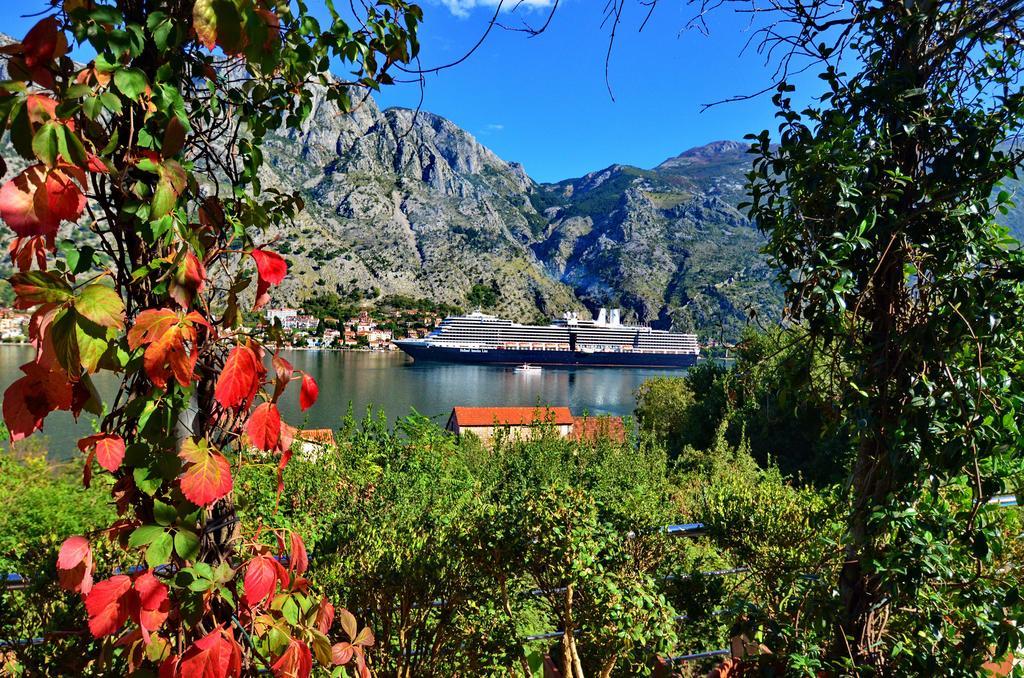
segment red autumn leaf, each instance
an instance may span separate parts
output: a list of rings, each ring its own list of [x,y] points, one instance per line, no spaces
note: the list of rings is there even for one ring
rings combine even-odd
[[[56,112],[58,102],[53,98],[44,94],[32,93],[27,96],[25,105],[30,124],[30,128],[33,134],[46,122],[50,120],[58,120]]]
[[[302,411],[308,410],[317,400],[319,392],[318,383],[307,373],[303,373],[300,394],[300,407]]]
[[[205,287],[207,273],[203,264],[193,252],[187,252],[177,267],[174,277],[169,282],[168,291],[171,297],[183,308],[187,308],[191,305],[197,294],[201,293]]]
[[[132,611],[142,631],[143,636],[149,643],[149,633],[160,628],[169,615],[170,603],[168,597],[168,587],[154,576],[151,570],[147,570],[134,581],[134,589],[137,599],[137,610]]]
[[[290,441],[289,446],[283,448],[278,468],[277,479],[278,483],[277,488],[277,493],[279,497],[283,493],[284,487],[283,472],[292,456],[292,452],[290,448]]]
[[[140,313],[128,334],[129,347],[134,350],[146,344],[143,363],[147,374],[156,387],[164,388],[172,374],[179,384],[186,385],[191,383],[194,367],[198,356],[197,325],[210,326],[205,318],[195,310],[183,316],[169,309],[149,309]]]
[[[266,402],[259,405],[253,412],[246,426],[246,432],[252,445],[259,449],[266,451],[277,449],[281,441],[281,434],[282,424],[279,411],[275,404]]]
[[[112,434],[101,433],[89,436],[80,440],[77,445],[83,453],[94,447],[95,456],[100,465],[107,470],[112,472],[119,468],[125,453],[125,443],[122,437]]]
[[[132,602],[131,598],[132,584],[131,579],[125,575],[118,575],[95,584],[85,600],[85,604],[89,619],[88,623],[90,631],[97,638],[115,633],[123,626],[129,616]]]
[[[180,657],[176,654],[170,654],[160,665],[158,674],[158,678],[179,678],[180,674],[179,671]],[[198,676],[203,674],[194,674]]]
[[[274,252],[262,249],[254,249],[250,253],[256,263],[258,275],[269,284],[277,285],[282,282],[287,272],[287,264],[281,256]]]
[[[290,362],[279,355],[274,355],[272,359],[272,364],[274,368],[276,377],[274,395],[273,399],[275,402],[290,382],[294,372],[294,369]]]
[[[27,377],[21,377],[10,385],[5,391],[2,405],[4,421],[12,440],[16,442],[27,437],[37,430],[42,429],[44,417],[52,410],[45,399],[36,398],[34,382]]]
[[[287,264],[281,256],[271,251],[262,249],[253,249],[250,253],[256,264],[258,277],[256,295],[256,299],[253,310],[257,310],[269,301],[269,295],[268,291],[270,286],[280,284],[287,273]]]
[[[271,50],[274,43],[278,41],[280,37],[280,20],[278,16],[269,10],[260,8],[255,10],[255,13],[263,19],[266,24],[267,31],[267,35],[263,43],[264,50]]]
[[[93,582],[92,573],[92,553],[88,542],[84,537],[75,535],[69,538],[63,542],[57,558],[58,577],[61,586],[67,590],[79,592],[83,595],[88,595],[92,587]]]
[[[354,649],[351,643],[347,642],[339,642],[332,646],[332,660],[335,665],[344,665],[351,661],[354,654]]]
[[[275,583],[280,581],[282,587],[287,586],[288,576],[281,564],[274,557],[263,555],[252,558],[247,566],[244,578],[244,602],[250,607],[262,602],[272,595],[275,589]]]
[[[26,272],[30,270],[34,260],[40,270],[45,271],[47,267],[46,255],[48,250],[55,247],[54,237],[48,238],[44,236],[33,236],[29,237],[13,237],[8,251],[12,262],[20,272]]]
[[[241,673],[241,650],[232,633],[221,628],[217,628],[209,634],[194,643],[182,656],[177,665],[177,672],[173,674],[184,678],[237,678]]]
[[[58,46],[58,23],[56,17],[48,17],[38,22],[26,35],[22,42],[23,56],[26,65],[31,68],[48,64],[53,58]]]
[[[102,174],[107,174],[110,170],[103,159],[96,155],[90,152],[87,152],[87,168],[90,172]]]
[[[229,354],[223,369],[218,378],[215,389],[214,395],[217,401],[225,408],[248,407],[260,387],[260,364],[254,352],[247,346],[236,346]]]
[[[42,236],[52,238],[63,221],[76,222],[85,208],[86,200],[81,188],[85,183],[85,173],[77,167],[63,164],[51,170],[41,163],[29,167],[13,179],[5,183],[0,190],[0,217],[19,237]]]
[[[181,490],[187,499],[198,506],[206,506],[215,502],[230,493],[233,485],[229,461],[215,449],[209,447],[205,438],[199,441],[189,438],[182,443],[179,455],[187,464],[180,480]]]
[[[351,612],[343,608],[338,610],[338,614],[342,628],[350,640],[354,641],[358,631],[358,625],[355,617]]]
[[[27,363],[21,367],[25,375],[12,383],[4,393],[2,408],[4,420],[10,433],[12,442],[21,440],[42,427],[44,418],[51,412],[57,410],[69,410],[72,406],[73,387],[65,373],[36,363]]]
[[[148,309],[140,312],[128,334],[129,347],[134,350],[142,345],[151,343],[166,332],[170,327],[178,321],[178,315],[171,309]]]
[[[296,531],[291,531],[290,538],[289,567],[299,573],[304,573],[308,568],[308,555],[301,536]]]
[[[332,603],[325,598],[323,598],[318,606],[315,624],[319,631],[324,634],[328,634],[333,622],[335,614],[335,609]]]
[[[291,639],[285,651],[271,667],[275,678],[307,678],[312,672],[312,657],[308,646],[302,641]]]
[[[90,556],[91,551],[88,540],[81,536],[76,535],[68,538],[63,542],[58,555],[57,566],[60,569],[71,569],[75,567],[85,559]]]

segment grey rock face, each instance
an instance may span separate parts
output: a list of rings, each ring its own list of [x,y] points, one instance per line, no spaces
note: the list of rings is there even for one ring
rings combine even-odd
[[[535,186],[520,166],[508,164],[466,132],[441,116],[404,109],[379,110],[370,99],[352,115],[342,117],[330,102],[317,99],[310,119],[303,127],[268,140],[266,155],[270,162],[265,184],[287,189],[300,189],[307,194],[307,211],[286,237],[294,274],[278,293],[283,301],[294,303],[316,291],[408,294],[463,305],[473,283],[495,284],[500,292],[499,312],[531,319],[580,306],[569,286],[549,275],[530,247],[534,229],[546,222],[528,199]]]

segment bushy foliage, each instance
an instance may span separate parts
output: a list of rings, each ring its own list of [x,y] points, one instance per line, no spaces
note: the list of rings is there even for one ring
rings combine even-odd
[[[747,330],[735,351],[735,361],[727,367],[711,360],[691,369],[684,377],[652,379],[638,389],[636,417],[642,428],[652,434],[675,455],[682,454],[687,445],[697,451],[709,450],[722,426],[727,440],[735,447],[744,442],[755,459],[765,467],[778,465],[783,474],[824,486],[843,480],[852,451],[850,433],[836,413],[837,389],[820,350],[801,327],[785,329],[775,327],[763,333]]]
[[[592,444],[562,439],[553,433],[526,441],[500,437],[490,448],[471,437],[460,441],[427,420],[415,416],[400,421],[393,431],[380,418],[368,417],[358,426],[350,421],[339,433],[338,448],[324,450],[314,459],[296,458],[284,472],[294,501],[283,503],[275,514],[273,486],[254,470],[239,477],[245,514],[270,526],[301,529],[311,547],[311,562],[318,581],[362,612],[378,634],[373,660],[384,675],[524,675],[540,666],[540,652],[561,646],[558,638],[525,643],[526,636],[575,627],[575,652],[585,669],[625,671],[649,662],[656,651],[667,651],[675,642],[674,608],[664,595],[664,574],[694,565],[689,544],[666,537],[660,530],[676,518],[665,455],[658,446],[600,440]],[[565,585],[574,588],[571,607],[558,589]]]
[[[8,643],[0,659],[0,675],[41,674],[58,665],[64,671],[95,675],[90,665],[100,645],[87,634],[76,632],[85,611],[81,597],[60,588],[56,568],[56,554],[60,544],[68,537],[102,528],[112,520],[115,512],[106,499],[110,488],[100,482],[91,488],[83,488],[78,464],[49,462],[45,455],[45,438],[22,441],[14,451],[0,453],[0,529],[0,577],[16,573],[24,579],[17,588],[0,587],[0,642]],[[105,541],[96,544],[97,565],[107,572],[128,562],[115,544]],[[46,643],[32,644],[23,641],[45,638]]]

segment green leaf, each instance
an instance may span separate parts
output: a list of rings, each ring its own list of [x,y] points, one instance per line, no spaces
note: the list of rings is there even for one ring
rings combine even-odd
[[[69,372],[76,372],[81,362],[77,337],[77,329],[76,314],[73,309],[64,309],[57,313],[51,326],[51,340],[58,363]]]
[[[100,96],[100,100],[104,108],[115,114],[120,114],[123,110],[123,106],[120,99],[114,94],[110,92],[106,92]]]
[[[179,530],[174,536],[174,549],[178,556],[186,560],[195,560],[198,555],[200,541],[197,534],[189,530]]]
[[[175,206],[179,197],[186,187],[187,181],[187,175],[184,169],[177,161],[167,159],[158,168],[160,179],[155,189],[152,204],[151,219],[156,220],[168,214]]]
[[[158,524],[165,526],[171,525],[177,519],[177,511],[173,506],[159,500],[155,500],[153,509],[154,517]]]
[[[77,135],[65,126],[62,125],[57,128],[57,137],[58,149],[62,158],[67,162],[84,168],[88,162],[88,154]]]
[[[284,601],[281,607],[281,611],[286,620],[293,626],[297,626],[298,622],[299,610],[297,605],[293,598],[289,596]]]
[[[119,90],[127,97],[134,100],[139,98],[145,91],[148,86],[148,80],[145,74],[141,69],[135,68],[121,68],[114,73],[114,83]]]
[[[112,341],[117,337],[117,331],[97,324],[78,314],[75,314],[75,336],[79,357],[79,362],[90,374],[98,371],[101,361],[110,348]]]
[[[163,482],[162,476],[158,473],[146,467],[138,467],[133,470],[133,478],[140,491],[151,496],[158,491]],[[153,405],[153,409],[155,409],[155,403],[148,401],[147,406]]]
[[[32,140],[32,150],[34,155],[42,162],[48,166],[54,166],[59,152],[58,147],[57,128],[62,126],[53,121],[48,121],[38,129]]]
[[[91,246],[79,244],[71,240],[61,240],[57,247],[63,254],[69,270],[74,274],[78,274],[87,271],[92,267],[95,254],[95,250]]]
[[[124,328],[124,305],[122,299],[114,289],[99,283],[94,283],[87,286],[80,291],[75,302],[75,309],[82,315],[97,324],[106,327],[120,329]]]
[[[138,548],[149,544],[162,535],[166,533],[164,529],[157,525],[142,525],[134,530],[129,538],[129,546],[133,548]]]
[[[152,541],[146,551],[145,557],[147,564],[151,567],[156,567],[170,561],[173,545],[173,536],[168,532],[164,532]]]

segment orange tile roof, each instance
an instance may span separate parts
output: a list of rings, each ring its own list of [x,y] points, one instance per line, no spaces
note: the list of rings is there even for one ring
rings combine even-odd
[[[331,445],[335,445],[335,440],[333,430],[328,428],[323,428],[319,429],[306,429],[297,431],[296,437],[305,441]]]
[[[616,442],[624,442],[626,437],[623,419],[619,417],[601,416],[602,417],[587,416],[583,417],[574,417],[573,426],[571,437],[575,440],[587,440],[592,441],[602,437],[607,437]]]
[[[459,426],[464,427],[503,425],[508,426],[527,426],[538,422],[559,425],[568,425],[573,423],[573,417],[569,407],[454,407],[452,416]]]

